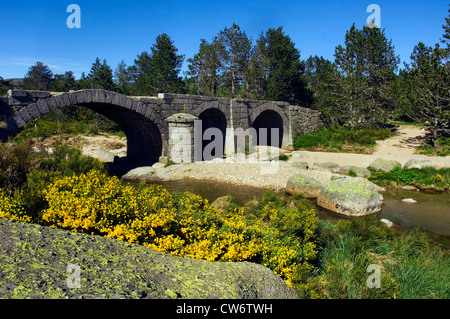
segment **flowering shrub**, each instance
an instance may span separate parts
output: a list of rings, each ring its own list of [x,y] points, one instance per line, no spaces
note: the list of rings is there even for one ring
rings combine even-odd
[[[284,202],[274,194],[267,193],[259,204],[245,208],[232,205],[224,212],[217,210],[206,199],[191,193],[170,193],[161,186],[141,184],[137,187],[125,185],[116,177],[110,177],[105,173],[93,170],[87,173],[68,177],[55,177],[42,193],[47,205],[39,214],[39,222],[48,226],[99,235],[140,244],[161,252],[213,261],[251,261],[258,262],[268,267],[285,280],[289,286],[305,289],[303,285],[313,267],[308,262],[315,258],[317,251],[313,241],[316,219],[314,210],[300,205],[303,201],[295,200],[289,204]],[[0,193],[1,216],[27,221],[31,220],[17,203]]]
[[[17,200],[6,195],[4,191],[0,187],[0,217],[25,222],[31,222],[31,218],[27,215],[23,208]]]

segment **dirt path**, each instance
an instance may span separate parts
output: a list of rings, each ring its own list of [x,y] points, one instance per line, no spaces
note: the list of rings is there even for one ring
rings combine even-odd
[[[437,168],[446,167],[450,167],[450,156],[445,157],[431,156],[415,154],[416,148],[424,143],[425,133],[420,127],[412,126],[400,126],[398,132],[397,136],[381,141],[377,142],[377,146],[375,152],[369,155],[362,154],[346,153],[313,152],[305,151],[303,152],[309,157],[301,159],[311,165],[315,162],[334,162],[342,166],[346,165],[350,165],[366,167],[378,158],[381,158],[399,161],[403,166],[409,159],[414,158],[430,159],[435,163]]]

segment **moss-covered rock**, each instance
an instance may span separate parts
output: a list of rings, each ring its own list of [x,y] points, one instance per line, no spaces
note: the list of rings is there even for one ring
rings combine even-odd
[[[317,198],[319,194],[322,190],[324,186],[322,183],[308,176],[300,174],[296,174],[291,176],[288,181],[286,187],[286,193],[294,195],[298,194],[302,194],[308,198]]]
[[[388,160],[380,158],[377,159],[368,167],[376,171],[378,171],[380,170],[388,172],[392,170],[397,167],[402,168],[401,162],[400,164],[399,162],[392,160]]]
[[[331,181],[320,193],[317,200],[318,205],[332,211],[349,216],[361,216],[377,212],[381,210],[381,196],[379,195],[375,186],[364,178],[357,178],[348,177]]]
[[[37,225],[14,222],[0,217],[0,298],[170,298],[285,298],[297,298],[295,292],[270,270],[261,265],[247,262],[236,263],[226,262],[212,262],[163,254],[142,246],[107,238],[55,229]],[[70,289],[68,283],[76,272],[68,272],[68,265],[76,265],[80,271],[80,287]]]

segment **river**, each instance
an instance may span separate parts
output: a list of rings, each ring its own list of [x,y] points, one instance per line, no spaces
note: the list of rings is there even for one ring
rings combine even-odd
[[[433,193],[399,189],[390,189],[382,193],[384,200],[382,207],[382,211],[376,214],[377,219],[387,219],[393,222],[399,228],[408,230],[417,227],[428,234],[430,239],[445,247],[450,248],[450,197],[449,193]],[[212,202],[219,197],[227,195],[231,195],[239,205],[243,205],[251,200],[260,200],[261,197],[265,190],[260,188],[244,186],[240,186],[224,183],[219,183],[210,181],[190,180],[184,180],[165,182],[158,182],[168,190],[181,192],[188,191],[198,194]],[[347,217],[327,210],[317,205],[315,200],[311,200],[316,209],[319,218],[332,221],[336,221]],[[412,198],[418,202],[413,204],[401,202],[406,198]],[[285,194],[284,188],[275,192],[282,196],[290,196]]]

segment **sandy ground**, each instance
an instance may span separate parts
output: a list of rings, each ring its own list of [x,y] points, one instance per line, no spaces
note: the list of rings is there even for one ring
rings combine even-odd
[[[378,142],[375,152],[371,155],[347,153],[310,152],[306,151],[303,152],[309,156],[304,161],[311,165],[315,162],[334,162],[342,166],[349,165],[367,167],[378,158],[382,158],[391,160],[395,160],[399,162],[403,165],[411,158],[428,159],[433,161],[437,168],[450,167],[450,157],[440,157],[415,154],[416,147],[421,146],[425,137],[425,133],[420,127],[412,126],[400,126],[397,136]]]
[[[224,163],[212,162],[194,163],[185,165],[180,169],[173,172],[173,174],[186,178],[207,180],[259,187],[281,189],[285,187],[288,179],[297,172],[307,175],[325,184],[331,181],[331,176],[339,174],[326,170],[301,170],[290,165],[293,161],[307,162],[310,168],[316,162],[334,162],[342,166],[347,165],[367,167],[377,159],[381,158],[399,161],[403,166],[409,159],[416,158],[432,159],[437,168],[450,167],[450,157],[437,157],[415,154],[416,147],[421,145],[424,138],[425,132],[418,127],[410,126],[401,126],[397,136],[377,143],[376,151],[370,155],[347,153],[335,153],[300,151],[296,152],[283,151],[283,153],[293,156],[286,162],[232,163],[222,162]]]
[[[398,136],[379,142],[374,153],[370,155],[347,153],[335,153],[300,151],[293,151],[281,150],[292,157],[286,162],[281,161],[273,162],[249,162],[248,156],[246,162],[241,161],[232,163],[220,160],[216,160],[212,162],[192,163],[174,167],[170,170],[170,174],[185,178],[205,180],[276,189],[281,189],[285,187],[288,179],[293,175],[300,172],[326,184],[331,181],[331,177],[339,174],[326,170],[316,170],[311,168],[314,162],[333,162],[342,166],[347,165],[367,167],[378,158],[395,160],[404,165],[410,158],[418,158],[431,159],[435,164],[437,168],[450,167],[450,157],[437,157],[415,154],[416,147],[421,145],[424,138],[425,132],[420,127],[410,126],[400,126]],[[126,139],[114,136],[79,136],[68,141],[70,145],[81,145],[84,154],[106,161],[109,155],[126,156]],[[311,169],[301,170],[291,165],[293,161],[307,162]]]

